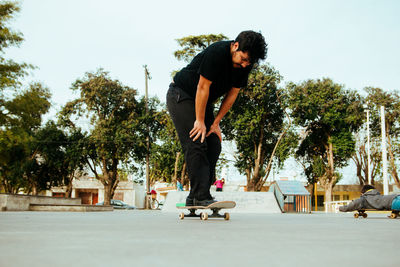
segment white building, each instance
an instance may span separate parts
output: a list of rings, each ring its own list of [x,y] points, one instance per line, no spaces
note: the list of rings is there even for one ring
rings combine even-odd
[[[78,179],[74,179],[72,183],[72,189],[71,198],[82,198],[82,204],[96,205],[94,204],[104,201],[104,187],[102,183],[98,180],[92,177],[81,177]],[[121,200],[130,205],[141,207],[144,200],[144,187],[137,184],[132,181],[120,181],[115,191],[113,199]],[[46,195],[48,196],[65,197],[66,188],[65,186],[61,187],[54,187],[46,191]]]

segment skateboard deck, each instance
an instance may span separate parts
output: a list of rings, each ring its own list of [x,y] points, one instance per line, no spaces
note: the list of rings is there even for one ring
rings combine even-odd
[[[223,219],[228,220],[230,219],[230,215],[229,213],[225,213],[222,215],[218,213],[222,209],[230,209],[235,207],[236,203],[233,201],[219,201],[207,206],[183,206],[186,204],[179,203],[175,206],[179,209],[184,209],[189,210],[190,214],[186,214],[182,211],[179,215],[179,217],[182,221],[185,217],[198,217],[202,220],[206,220],[209,218],[225,218]],[[213,212],[210,216],[206,211],[199,213],[201,214],[196,214],[196,210],[210,210]]]
[[[367,215],[366,211],[391,211],[391,214],[387,217],[394,219],[398,217],[400,211],[396,210],[386,210],[368,209],[360,209],[355,212],[357,213],[354,213],[354,218],[358,218],[361,217],[366,218],[368,217],[368,213]]]

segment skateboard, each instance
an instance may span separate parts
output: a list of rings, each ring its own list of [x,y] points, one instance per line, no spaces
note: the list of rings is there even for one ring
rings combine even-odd
[[[361,215],[363,218],[367,218],[368,217],[367,213],[364,212],[367,211],[381,211],[383,210],[369,209],[360,209],[359,211],[358,209],[356,213],[354,213],[354,218],[359,218]],[[394,219],[398,217],[400,211],[394,210],[385,210],[387,211],[391,211],[391,214],[387,217]],[[383,211],[385,211],[384,209]]]
[[[228,220],[230,219],[230,215],[229,213],[225,213],[222,215],[218,213],[222,209],[230,209],[235,207],[236,203],[233,201],[220,201],[212,204],[208,206],[183,206],[186,204],[182,203],[179,203],[175,206],[179,209],[185,209],[189,210],[190,214],[186,214],[182,211],[179,215],[179,217],[182,221],[185,217],[198,217],[202,220],[206,220],[209,218],[225,218],[223,219]],[[196,210],[206,210],[208,209],[214,212],[210,215],[206,212],[205,211],[200,213],[201,214],[196,214]]]

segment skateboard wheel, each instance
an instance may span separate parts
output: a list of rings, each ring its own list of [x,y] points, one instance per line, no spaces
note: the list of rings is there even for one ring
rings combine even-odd
[[[179,214],[179,217],[182,221],[184,218],[184,213],[183,212]]]
[[[367,218],[369,216],[365,213],[362,214],[363,218]]]
[[[201,214],[201,218],[200,216],[201,220],[207,220],[208,218],[208,214],[206,212],[202,212]]]
[[[391,213],[390,218],[394,219],[397,218],[398,215],[395,213]]]
[[[358,218],[359,216],[358,212],[357,214],[356,212],[354,215],[354,218]]]
[[[224,218],[225,220],[229,220],[230,218],[230,214],[228,213],[224,213]]]

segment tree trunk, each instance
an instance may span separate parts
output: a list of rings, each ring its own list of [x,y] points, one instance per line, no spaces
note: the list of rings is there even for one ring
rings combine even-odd
[[[317,205],[319,203],[316,203],[315,198],[316,198],[315,196],[317,193],[317,185],[314,181],[314,183],[309,183],[311,186],[311,193],[310,191],[311,203],[311,210],[315,209],[316,212],[318,210]],[[314,201],[314,204],[312,204],[313,203]]]
[[[33,183],[32,188],[32,195],[36,195],[34,196],[38,195],[39,191],[38,193],[38,189],[35,183],[34,185]]]
[[[11,194],[12,192],[12,188],[9,184],[6,179],[5,179],[3,183],[3,187],[5,191],[5,193]]]
[[[250,192],[254,191],[255,187],[254,183],[254,179],[251,179],[251,171],[250,169],[246,169],[247,186],[246,189],[247,187],[246,191],[249,192]]]
[[[67,198],[71,198],[72,192],[72,182],[68,184],[66,189],[65,196]]]
[[[112,159],[112,163],[110,167],[108,167],[106,158],[102,158],[102,167],[103,177],[99,177],[104,186],[104,205],[110,205],[110,202],[114,195],[114,193],[117,187],[119,182],[118,177],[118,160],[114,158]]]
[[[174,170],[174,174],[172,183],[175,185],[176,185],[177,181],[178,169],[178,165],[181,152],[177,152],[176,155],[175,166]],[[183,182],[182,178],[181,181],[182,182]]]
[[[333,186],[337,179],[335,175],[334,162],[333,149],[333,145],[331,141],[331,137],[329,136],[328,136],[328,142],[329,142],[327,146],[325,146],[326,150],[327,150],[328,164],[326,171],[325,177],[321,179],[320,179],[325,191],[325,203],[328,202],[332,201],[332,196]],[[327,206],[328,212],[332,212],[332,209],[330,205],[325,205],[326,208]]]
[[[102,180],[102,182],[104,186],[104,205],[110,205],[110,202],[114,195],[114,193],[117,187],[119,182],[116,176],[116,173],[110,171],[102,175],[104,176]]]
[[[267,166],[265,172],[265,177],[261,179],[261,183],[264,184],[268,178],[271,170],[272,168],[273,159],[275,155],[277,149],[284,136],[286,135],[287,131],[290,127],[291,123],[290,119],[286,112],[284,113],[286,114],[289,121],[289,125],[280,135],[274,147],[273,151],[271,155]]]
[[[255,186],[252,180],[251,182],[247,184],[247,192],[255,192],[256,190],[255,191]]]
[[[360,165],[356,165],[357,174],[358,180],[359,178],[359,183],[360,185],[364,185],[365,181],[363,176],[362,175],[362,166]]]
[[[391,141],[390,136],[387,130],[388,148],[388,149],[390,160],[391,170],[392,176],[397,186],[400,188],[400,180],[398,175],[397,170],[395,163],[394,155],[391,146]]]
[[[190,182],[187,175],[186,174],[186,161],[185,161],[182,167],[181,176],[181,182],[186,191],[188,191],[190,187]]]
[[[329,155],[328,162],[330,170],[330,172],[328,176],[330,179],[328,180],[331,180],[333,178],[334,174],[334,164],[333,149],[333,145],[330,141],[329,145],[328,154]]]
[[[253,179],[253,184],[254,188],[253,191],[260,191],[263,185],[262,182],[260,185],[260,178],[261,180],[260,173],[261,164],[263,164],[263,162],[261,160],[262,156],[261,155],[262,151],[262,147],[263,131],[261,131],[260,139],[258,144],[257,147],[256,153],[257,157],[256,156],[255,162],[253,176],[252,181]]]
[[[362,175],[362,157],[363,159],[362,152],[360,151],[356,152],[355,153],[352,157],[352,159],[354,162],[356,166],[356,174],[359,180],[359,184],[362,185],[364,185],[365,181],[364,177]]]
[[[104,184],[104,205],[110,205],[111,197],[111,192],[112,186],[108,184]]]
[[[359,180],[360,185],[363,185],[368,183],[368,155],[364,145],[363,145],[359,147],[357,152],[352,156],[352,160],[353,160],[356,166],[357,176]],[[381,159],[380,151],[378,151],[373,147],[372,146],[370,157],[371,158],[370,165],[370,173],[371,185],[375,185],[375,178],[377,174],[380,169],[380,165]]]
[[[74,176],[73,174],[69,175],[67,178],[68,182],[65,194],[66,199],[67,198],[71,198],[72,192],[72,188],[73,184],[72,184]]]
[[[329,181],[331,182],[327,182],[324,186],[325,192],[325,202],[329,202],[332,201],[333,182],[334,181]],[[331,205],[324,205],[328,207],[328,212],[333,212],[332,207]]]
[[[374,182],[375,176],[376,176],[379,169],[380,164],[374,160],[372,160],[373,163],[371,173],[371,185],[375,185],[375,180]]]
[[[5,179],[4,184],[5,193],[12,194],[13,194],[13,187],[9,184],[11,183],[6,182],[8,181],[6,180]]]

